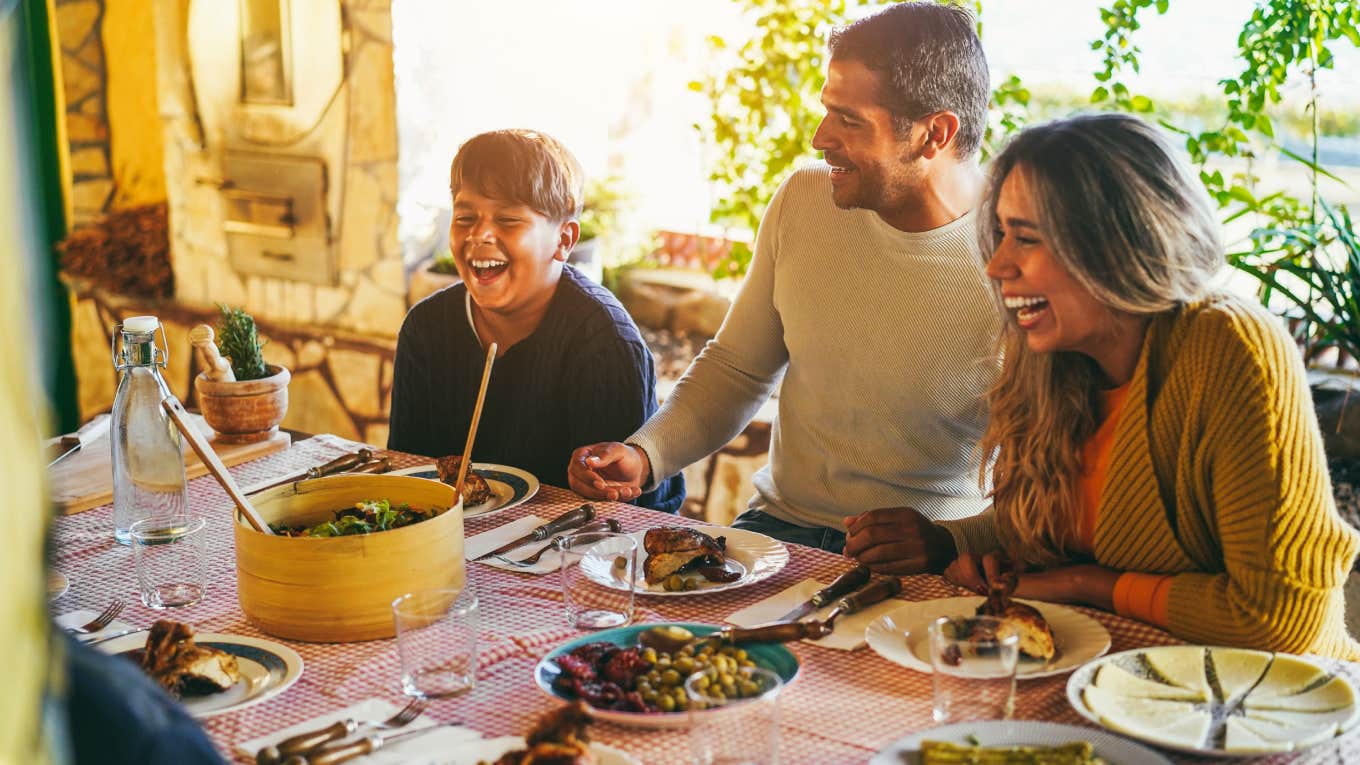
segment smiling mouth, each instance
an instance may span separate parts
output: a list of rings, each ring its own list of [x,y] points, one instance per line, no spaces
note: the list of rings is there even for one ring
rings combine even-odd
[[[474,275],[479,281],[488,281],[494,279],[508,268],[508,262],[488,259],[469,259],[468,264]]]
[[[1041,297],[1029,297],[1009,296],[1004,298],[1004,304],[1007,309],[1014,311],[1017,320],[1024,329],[1033,325],[1049,306],[1048,301]]]

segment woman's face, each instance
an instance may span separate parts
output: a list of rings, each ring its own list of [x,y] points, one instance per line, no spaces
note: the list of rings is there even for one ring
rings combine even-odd
[[[1028,347],[1035,352],[1077,351],[1093,357],[1117,383],[1123,382],[1115,370],[1124,366],[1129,350],[1129,333],[1123,331],[1125,322],[1140,323],[1134,316],[1112,312],[1074,278],[1055,256],[1040,230],[1038,217],[1026,173],[1012,170],[1003,182],[997,204],[995,221],[998,243],[986,268],[987,276],[998,283],[1007,310],[1024,333]],[[1133,333],[1132,355],[1135,362],[1143,333]]]

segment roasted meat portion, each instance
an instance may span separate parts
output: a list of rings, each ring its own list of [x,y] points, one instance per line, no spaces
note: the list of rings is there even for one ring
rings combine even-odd
[[[977,608],[977,615],[998,617],[1002,623],[1002,629],[1012,630],[1019,635],[1019,650],[1022,654],[1045,661],[1051,660],[1057,651],[1051,628],[1038,610],[1028,605],[1014,601],[1010,596],[1018,582],[1018,577],[1013,568],[1008,565],[989,582],[989,592],[986,601]]]
[[[644,548],[648,555],[644,562],[644,574],[648,584],[656,584],[666,579],[669,575],[688,569],[721,568],[726,552],[726,541],[724,537],[715,538],[691,528],[683,527],[657,527],[647,531],[644,538]]]
[[[141,665],[146,672],[174,696],[199,695],[221,692],[233,686],[241,678],[235,656],[214,648],[196,645],[193,639],[193,630],[188,625],[170,620],[158,620],[151,629],[141,659]]]
[[[591,765],[597,762],[588,745],[589,740],[586,730],[590,720],[582,703],[578,702],[553,710],[542,717],[526,736],[527,750],[516,750],[505,753],[493,765]]]
[[[464,482],[463,499],[465,508],[480,505],[492,498],[492,491],[484,478],[479,475],[470,466]],[[460,464],[462,457],[458,455],[450,455],[437,459],[436,466],[440,481],[452,485],[456,484]]]

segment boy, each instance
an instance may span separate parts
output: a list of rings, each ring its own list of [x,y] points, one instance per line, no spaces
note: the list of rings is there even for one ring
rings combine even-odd
[[[450,246],[462,283],[437,292],[412,307],[402,326],[395,358],[388,448],[436,457],[460,453],[470,424],[488,342],[499,346],[472,455],[474,461],[504,464],[528,470],[546,484],[567,487],[567,463],[575,445],[623,438],[638,428],[656,409],[654,362],[633,321],[613,295],[565,263],[578,238],[584,176],[574,156],[554,138],[532,130],[500,130],[479,135],[464,143],[453,160],[450,183],[453,200]],[[635,504],[675,513],[684,499],[683,478],[676,477],[635,500]]]

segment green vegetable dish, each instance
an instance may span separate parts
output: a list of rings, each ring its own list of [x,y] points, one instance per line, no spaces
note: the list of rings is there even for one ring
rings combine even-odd
[[[294,537],[329,537],[366,534],[390,530],[418,523],[437,516],[441,511],[438,507],[427,510],[414,509],[404,503],[395,507],[386,499],[358,501],[354,506],[334,511],[335,518],[310,527],[281,524],[271,524],[271,529],[278,535]]]

